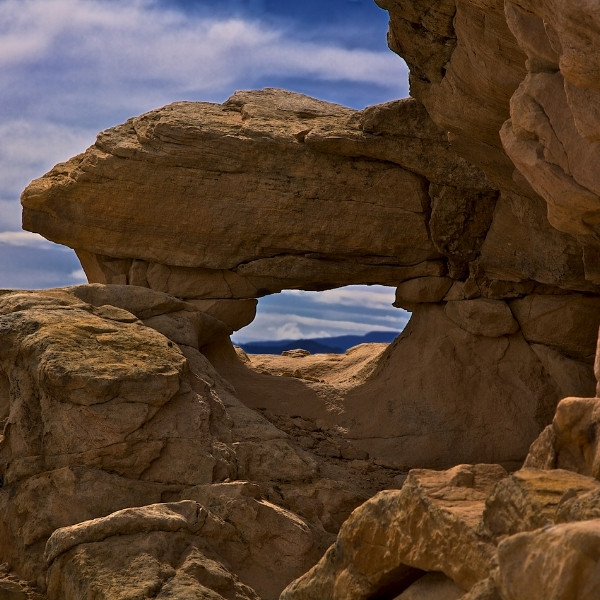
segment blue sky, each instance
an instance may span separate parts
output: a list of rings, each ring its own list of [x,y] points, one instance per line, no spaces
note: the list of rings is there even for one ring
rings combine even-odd
[[[43,288],[70,285],[85,280],[74,252],[21,230],[19,197],[23,187],[57,163],[83,151],[94,142],[97,133],[131,117],[177,100],[223,101],[236,90],[283,87],[356,108],[407,96],[407,67],[386,45],[387,13],[368,0],[0,0],[0,288]],[[356,287],[319,293],[288,292],[260,301],[258,319],[235,339],[269,339],[358,333],[374,329],[400,329],[407,316],[391,306],[393,291],[374,286],[370,288]]]

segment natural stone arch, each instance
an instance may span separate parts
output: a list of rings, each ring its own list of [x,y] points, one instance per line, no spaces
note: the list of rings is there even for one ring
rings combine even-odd
[[[561,397],[594,393],[591,363],[600,316],[599,287],[587,280],[580,242],[548,225],[543,199],[498,179],[494,187],[481,170],[454,153],[446,132],[433,123],[420,101],[408,99],[356,111],[282,90],[269,89],[256,92],[238,92],[223,104],[178,103],[153,111],[100,134],[94,146],[29,185],[22,195],[24,227],[75,249],[91,282],[145,286],[181,298],[226,324],[230,333],[252,320],[257,298],[286,289],[320,290],[352,284],[397,285],[396,305],[414,311],[409,326],[383,356],[371,379],[344,398],[345,428],[382,460],[402,460],[413,466],[485,461],[520,460]],[[548,303],[562,316],[550,330],[543,318]],[[511,435],[498,428],[499,415]]]

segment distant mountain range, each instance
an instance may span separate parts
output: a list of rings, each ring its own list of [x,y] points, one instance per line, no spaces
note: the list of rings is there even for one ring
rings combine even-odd
[[[343,353],[350,348],[363,343],[391,343],[399,334],[399,332],[387,331],[374,331],[363,335],[348,335],[332,337],[293,340],[259,341],[244,343],[238,343],[234,341],[233,343],[242,348],[247,354],[280,354],[284,351],[296,349],[303,349],[308,351],[312,354],[325,353]]]

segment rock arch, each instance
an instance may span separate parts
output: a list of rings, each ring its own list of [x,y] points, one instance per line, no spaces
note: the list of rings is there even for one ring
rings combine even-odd
[[[514,461],[521,459],[538,431],[550,420],[557,400],[566,395],[590,395],[594,386],[591,364],[600,312],[597,286],[586,279],[582,246],[574,238],[549,226],[542,199],[529,190],[508,189],[454,152],[444,131],[435,125],[418,99],[406,99],[357,111],[282,90],[268,89],[254,92],[238,92],[222,105],[182,102],[153,111],[100,134],[94,146],[29,185],[22,195],[24,227],[75,249],[91,282],[140,285],[181,298],[225,323],[231,333],[253,319],[257,298],[286,289],[320,290],[352,284],[380,284],[397,286],[396,305],[414,311],[408,329],[385,353],[371,380],[348,393],[343,426],[369,451],[385,460],[400,456],[409,466],[444,465],[457,461]]]

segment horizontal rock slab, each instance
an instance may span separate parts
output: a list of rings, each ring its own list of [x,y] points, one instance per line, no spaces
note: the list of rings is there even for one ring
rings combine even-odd
[[[438,256],[427,235],[426,216],[428,197],[425,179],[387,161],[340,156],[311,149],[304,141],[306,134],[323,123],[347,128],[358,111],[281,90],[266,89],[261,92],[240,92],[223,104],[179,102],[141,116],[100,134],[94,146],[32,183],[23,193],[24,227],[77,250],[120,258],[134,258],[167,265],[227,269],[261,258],[310,253],[348,260],[365,256],[386,257],[388,264],[411,265]]]
[[[485,529],[491,533],[497,540],[521,532],[537,529],[553,524],[559,520],[558,514],[563,508],[563,504],[567,499],[572,502],[590,492],[600,492],[600,481],[574,472],[561,469],[540,470],[524,468],[512,474],[497,485],[487,500],[482,522]],[[566,520],[564,514],[560,520]]]
[[[420,277],[408,280],[397,287],[396,290],[394,306],[405,308],[408,310],[413,305],[425,302],[440,302],[451,287],[453,280],[447,277],[430,277]]]

